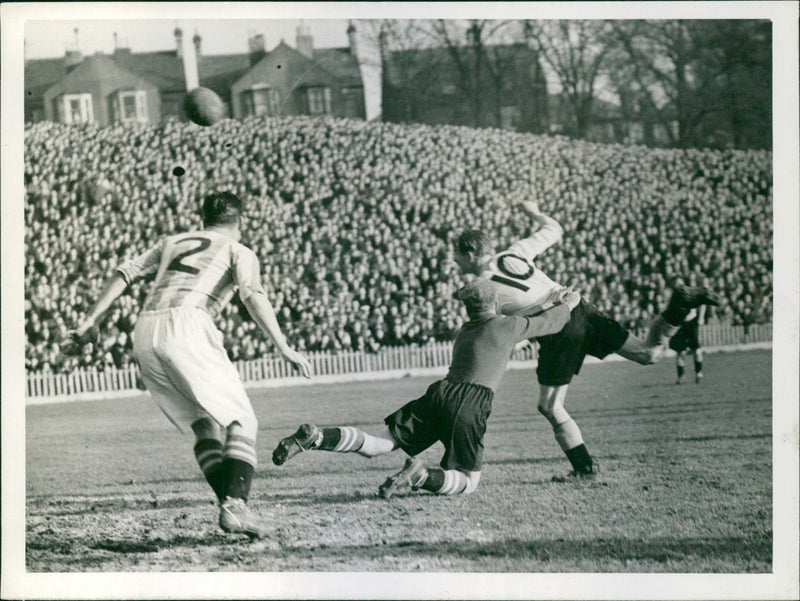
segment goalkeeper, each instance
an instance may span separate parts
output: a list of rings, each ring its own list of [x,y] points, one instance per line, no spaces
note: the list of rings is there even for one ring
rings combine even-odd
[[[430,385],[423,396],[408,403],[384,419],[386,429],[382,435],[373,436],[351,426],[321,428],[311,424],[302,424],[294,434],[283,439],[273,452],[273,463],[281,465],[301,451],[316,450],[344,453],[354,452],[369,458],[385,454],[400,448],[410,456],[401,470],[387,479],[379,489],[380,497],[389,498],[396,492],[408,487],[442,495],[468,494],[476,489],[480,478],[483,450],[483,439],[495,392],[516,344],[529,338],[555,333],[568,322],[571,309],[581,300],[579,294],[569,289],[555,292],[550,300],[554,306],[535,317],[503,316],[497,314],[497,299],[494,287],[486,279],[478,278],[455,294],[465,305],[470,320],[462,326],[454,341],[451,366],[445,378]],[[438,468],[424,466],[416,456],[438,441],[444,443],[445,451]]]

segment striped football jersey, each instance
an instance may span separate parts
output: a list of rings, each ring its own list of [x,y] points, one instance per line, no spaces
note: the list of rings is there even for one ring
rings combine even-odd
[[[143,308],[144,311],[154,311],[177,307],[198,307],[215,317],[229,301],[237,288],[243,299],[255,292],[263,292],[259,262],[254,252],[225,234],[211,230],[202,230],[168,236],[142,254],[119,266],[117,270],[129,284],[140,278],[156,274]]]
[[[497,294],[499,312],[506,315],[532,316],[542,312],[554,304],[543,302],[553,290],[565,288],[551,279],[535,265],[534,258],[562,238],[562,227],[550,218],[548,222],[530,237],[516,242],[506,250],[495,255],[491,259],[484,267],[480,275],[494,283]]]

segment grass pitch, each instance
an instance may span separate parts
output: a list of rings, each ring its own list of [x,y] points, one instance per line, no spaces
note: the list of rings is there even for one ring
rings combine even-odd
[[[376,496],[378,485],[404,462],[402,452],[370,460],[359,456],[316,452],[302,453],[280,468],[271,464],[271,452],[278,441],[306,420],[323,425],[350,424],[378,433],[383,416],[422,393],[434,377],[274,389],[251,393],[261,427],[257,446],[260,459],[250,505],[269,520],[274,532],[266,541],[224,534],[216,525],[217,507],[192,458],[192,436],[181,437],[146,395],[133,399],[31,406],[26,411],[26,565],[29,572],[246,571],[527,572],[770,573],[772,564],[772,437],[771,350],[706,355],[704,383],[675,386],[673,359],[646,368],[627,362],[586,365],[571,386],[567,406],[603,469],[603,482],[562,484],[550,480],[570,468],[534,403],[539,390],[532,370],[509,370],[496,397],[486,439],[485,463],[479,488],[470,496],[442,498],[414,492],[385,501]],[[420,456],[428,464],[438,463],[443,448],[438,444]]]

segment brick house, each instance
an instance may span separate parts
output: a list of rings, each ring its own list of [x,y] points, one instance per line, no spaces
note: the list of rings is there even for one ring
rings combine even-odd
[[[187,119],[182,105],[187,92],[184,72],[183,31],[175,29],[175,50],[135,53],[117,44],[112,55],[96,54],[85,58],[76,50],[66,51],[64,58],[27,60],[25,65],[24,108],[26,122],[54,120],[69,124],[92,122],[104,125],[122,122],[157,122],[164,118]],[[238,119],[252,115],[329,115],[364,119],[366,115],[363,83],[356,51],[355,29],[351,23],[348,32],[350,44],[344,48],[315,49],[307,27],[297,28],[297,50],[282,41],[270,52],[266,52],[263,35],[255,35],[248,40],[248,53],[203,56],[201,36],[195,34],[191,42],[195,55],[199,85],[214,90],[224,102],[228,115]]]

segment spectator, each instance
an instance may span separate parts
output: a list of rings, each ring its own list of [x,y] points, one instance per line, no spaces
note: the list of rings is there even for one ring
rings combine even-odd
[[[77,359],[58,363],[55,344],[97,293],[108,267],[145,248],[160,235],[200,224],[190,208],[211,189],[235,189],[247,202],[246,240],[262,261],[264,281],[290,344],[302,350],[377,350],[384,346],[450,339],[463,316],[449,284],[455,267],[446,259],[454,224],[470,223],[498,234],[498,245],[520,238],[528,223],[511,221],[510,202],[521,197],[532,199],[567,228],[564,244],[542,257],[542,268],[559,281],[575,282],[582,294],[634,329],[647,327],[644,320],[666,301],[657,294],[671,275],[706,279],[728,302],[708,312],[708,322],[742,325],[772,320],[772,154],[764,151],[670,150],[597,144],[554,137],[447,126],[406,125],[297,117],[281,119],[226,120],[209,129],[176,122],[142,126],[76,127],[44,122],[25,128],[25,234],[26,368],[31,371],[74,369]],[[250,359],[272,351],[233,305],[217,319],[232,359]],[[100,328],[105,340],[131,334],[145,289],[137,283]],[[109,351],[114,365],[131,363],[129,337],[120,356],[118,344],[94,350],[80,362],[103,364]],[[178,164],[186,171],[181,177],[172,174]]]

